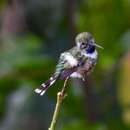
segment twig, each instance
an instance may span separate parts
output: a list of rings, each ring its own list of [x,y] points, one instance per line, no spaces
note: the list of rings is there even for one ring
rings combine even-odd
[[[62,103],[65,97],[66,97],[66,93],[65,93],[67,85],[66,87],[66,85],[69,78],[70,77],[67,77],[64,82],[64,83],[63,87],[61,91],[57,93],[57,101],[53,116],[50,127],[48,130],[55,130],[56,124],[57,123],[58,117]]]

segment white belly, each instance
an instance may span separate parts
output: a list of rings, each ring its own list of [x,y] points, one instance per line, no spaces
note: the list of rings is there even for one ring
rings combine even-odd
[[[81,74],[77,72],[75,72],[71,74],[70,77],[77,78],[83,78]]]
[[[78,61],[68,52],[64,53],[61,55],[64,56],[64,60],[65,60],[71,65],[69,66],[73,66],[72,67],[77,65],[78,63]]]

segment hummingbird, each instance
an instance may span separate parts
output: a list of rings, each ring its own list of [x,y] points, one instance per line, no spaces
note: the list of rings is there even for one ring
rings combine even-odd
[[[50,78],[46,82],[42,83],[40,87],[35,89],[34,91],[38,94],[42,96],[50,86],[51,86],[59,79],[64,80],[69,77],[75,78],[79,78],[83,80],[84,80],[86,74],[88,75],[94,67],[96,64],[98,56],[98,53],[96,49],[98,46],[98,48],[102,48],[100,45],[96,44],[96,43],[91,33],[87,32],[82,32],[78,34],[75,39],[75,43],[76,45],[72,48],[62,53],[61,54],[57,65],[56,66],[55,71]]]

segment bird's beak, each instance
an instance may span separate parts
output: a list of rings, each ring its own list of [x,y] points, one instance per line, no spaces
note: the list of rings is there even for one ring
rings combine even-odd
[[[94,44],[95,46],[99,48],[104,49],[103,47],[95,43]]]

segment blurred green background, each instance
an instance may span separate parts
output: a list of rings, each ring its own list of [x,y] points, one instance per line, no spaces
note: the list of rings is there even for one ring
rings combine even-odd
[[[56,95],[63,85],[63,81],[58,81],[53,87],[49,89],[45,95],[41,97],[35,94],[33,90],[39,86],[43,81],[47,80],[54,70],[60,53],[74,46],[74,39],[77,33],[84,31],[87,31],[92,33],[98,43],[104,47],[104,50],[99,50],[99,59],[94,71],[90,76],[86,78],[86,82],[84,83],[79,80],[75,79],[70,80],[67,91],[68,95],[63,104],[57,126],[57,130],[130,130],[130,1],[128,0],[0,0],[0,130],[46,130],[49,126],[52,116],[56,101]]]

